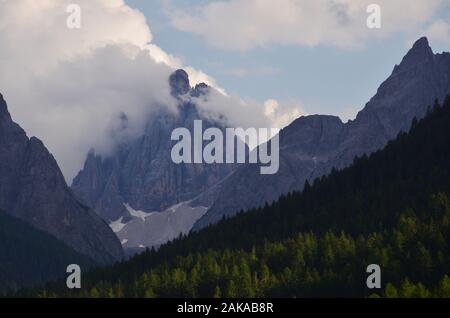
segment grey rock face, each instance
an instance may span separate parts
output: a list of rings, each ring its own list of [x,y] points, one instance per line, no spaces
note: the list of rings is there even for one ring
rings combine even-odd
[[[0,94],[0,209],[6,211],[39,229],[43,230],[63,241],[71,248],[90,257],[102,265],[121,259],[123,255],[122,249],[119,241],[104,221],[91,210],[77,201],[65,182],[62,174],[55,160],[40,140],[34,137],[29,139],[21,127],[13,122],[7,108],[6,103]]]
[[[399,65],[395,67],[392,74],[379,88],[376,94],[354,120],[344,124],[337,117],[323,116],[311,116],[299,118],[280,132],[280,171],[274,175],[260,175],[257,167],[250,165],[243,165],[222,182],[218,197],[205,215],[195,224],[194,229],[199,229],[220,220],[224,216],[231,216],[243,209],[258,207],[277,198],[282,195],[294,190],[302,190],[306,180],[310,181],[330,172],[333,167],[340,169],[351,164],[355,156],[368,154],[381,148],[401,131],[407,131],[414,117],[421,118],[425,115],[427,106],[432,105],[435,99],[443,100],[450,91],[450,53],[434,54],[426,38],[420,38]]]
[[[162,211],[175,204],[193,199],[225,178],[234,168],[233,164],[174,164],[171,157],[172,146],[176,143],[170,139],[172,132],[175,128],[184,127],[193,132],[194,120],[203,119],[203,129],[210,127],[221,127],[221,123],[214,123],[201,117],[195,105],[185,99],[186,96],[198,96],[207,92],[208,88],[205,84],[200,84],[191,89],[186,72],[178,70],[169,79],[174,96],[179,100],[178,113],[171,113],[165,109],[151,116],[142,135],[138,138],[121,145],[114,155],[105,158],[91,152],[88,156],[83,169],[73,181],[72,189],[83,202],[94,209],[108,222],[115,221],[121,217],[125,217],[124,222],[129,214],[123,203],[129,204],[133,209],[145,211]],[[208,204],[202,200],[202,204]]]

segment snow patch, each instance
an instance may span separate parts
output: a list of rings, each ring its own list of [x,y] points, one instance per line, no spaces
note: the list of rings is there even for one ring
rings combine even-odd
[[[207,212],[208,208],[201,206],[191,207],[189,201],[176,204],[161,212],[157,212],[147,213],[143,211],[137,211],[124,202],[124,205],[132,216],[131,220],[116,234],[121,240],[126,239],[122,246],[126,249],[134,250],[133,253],[138,252],[136,249],[141,250],[147,248],[157,248],[163,244],[176,238],[181,234],[185,235],[189,233],[194,223]]]
[[[147,212],[133,209],[128,203],[124,203],[124,205],[127,210],[132,216],[140,219],[145,222],[145,218],[155,213],[156,212]]]
[[[127,223],[122,223],[123,217],[120,217],[118,220],[114,221],[109,224],[110,228],[112,229],[114,233],[116,233],[120,232]]]

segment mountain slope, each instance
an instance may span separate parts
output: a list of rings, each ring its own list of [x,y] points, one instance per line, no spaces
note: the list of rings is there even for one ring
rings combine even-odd
[[[66,269],[69,264],[78,264],[84,271],[93,266],[95,262],[85,256],[75,252],[64,244],[45,232],[38,230],[26,223],[1,211],[0,212],[0,295],[6,291],[28,286],[41,285],[49,281],[60,279],[66,275]]]
[[[120,243],[104,221],[99,218],[95,213],[77,201],[66,184],[62,174],[55,160],[40,140],[34,137],[29,139],[21,127],[12,121],[5,102],[2,95],[0,95],[0,209],[1,209],[62,241],[77,252],[88,256],[100,264],[105,264],[121,259],[123,254]]]
[[[437,103],[427,117],[420,122],[414,121],[410,132],[400,134],[382,150],[355,160],[350,167],[316,180],[312,185],[306,184],[303,191],[289,194],[270,206],[246,212],[162,246],[158,251],[148,251],[124,263],[92,272],[86,277],[87,284],[83,290],[72,293],[55,285],[49,286],[50,291],[64,296],[149,297],[194,297],[199,296],[256,297],[368,296],[373,293],[390,297],[450,297],[450,256],[448,252],[450,242],[450,95],[441,108]],[[374,291],[365,288],[366,268],[370,264],[378,264],[382,267],[383,289]]]
[[[328,174],[334,168],[342,169],[352,163],[354,157],[371,153],[381,148],[401,131],[408,131],[413,117],[422,118],[426,110],[426,105],[431,105],[436,98],[441,101],[450,90],[450,53],[434,54],[426,38],[421,38],[414,45],[399,65],[395,67],[391,75],[379,88],[376,94],[358,114],[355,120],[344,124],[337,117],[316,115],[299,118],[280,132],[280,171],[274,175],[260,175],[257,168],[252,165],[243,165],[222,183],[218,197],[205,215],[195,224],[194,229],[198,229],[219,221],[224,216],[232,216],[242,209],[255,208],[277,199],[281,195],[296,190],[301,190],[306,180],[312,181],[317,177]]]

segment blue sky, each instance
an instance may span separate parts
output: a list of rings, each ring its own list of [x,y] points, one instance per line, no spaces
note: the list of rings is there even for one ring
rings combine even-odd
[[[274,43],[246,50],[231,50],[216,47],[197,34],[174,27],[171,21],[170,10],[180,10],[188,13],[213,1],[183,0],[174,1],[156,0],[149,1],[141,0],[125,0],[131,7],[136,8],[145,14],[153,35],[153,42],[169,53],[178,57],[186,64],[201,70],[215,78],[219,84],[229,92],[237,94],[241,97],[263,102],[271,97],[279,101],[298,101],[308,114],[322,113],[339,115],[347,119],[359,111],[375,92],[379,85],[391,72],[395,64],[400,62],[414,40],[425,34],[421,28],[407,33],[400,32],[381,39],[367,40],[362,48],[350,49],[320,44],[313,47],[299,45]],[[448,50],[448,45],[443,41],[429,41],[435,51]],[[439,17],[434,15],[428,23]],[[368,28],[366,32],[378,32]]]

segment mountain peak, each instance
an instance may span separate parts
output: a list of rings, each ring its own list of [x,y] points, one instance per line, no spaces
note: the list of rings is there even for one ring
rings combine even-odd
[[[179,69],[172,73],[169,79],[171,90],[172,95],[175,96],[183,95],[187,93],[188,93],[191,88],[188,75],[187,72],[181,69]]]
[[[408,68],[415,65],[428,60],[433,59],[434,55],[433,51],[429,44],[427,37],[422,37],[416,41],[412,47],[408,52],[403,59],[401,63],[396,69]]]
[[[429,44],[427,37],[422,37],[416,41],[413,46],[410,50],[407,55],[407,57],[409,53],[412,56],[420,58],[427,58],[434,55],[432,49]]]
[[[207,84],[202,82],[203,83],[196,84],[196,86],[192,89],[191,94],[191,96],[195,97],[199,97],[208,93],[209,87]]]
[[[414,43],[413,48],[423,47],[428,48],[430,47],[429,44],[428,40],[426,36],[424,36],[420,38]]]
[[[30,224],[36,228],[47,232],[63,242],[69,247],[80,253],[88,256],[99,264],[107,264],[121,259],[123,255],[120,242],[104,221],[92,210],[82,205],[68,188],[55,159],[46,148],[41,140],[35,137],[28,138],[24,130],[12,120],[3,97],[0,94],[0,209]]]
[[[7,107],[6,101],[4,99],[2,94],[0,92],[0,118],[1,118],[6,115],[10,115],[9,114]]]

